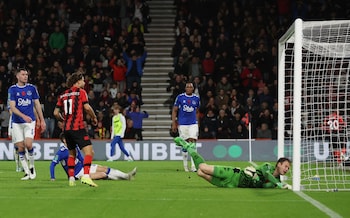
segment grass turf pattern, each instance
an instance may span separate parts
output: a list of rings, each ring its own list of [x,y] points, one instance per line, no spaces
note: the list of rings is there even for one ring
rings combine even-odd
[[[15,161],[0,161],[0,197],[1,217],[70,217],[75,218],[80,217],[84,218],[93,217],[126,217],[130,218],[137,217],[143,218],[164,217],[169,218],[174,217],[255,217],[279,217],[328,217],[328,215],[318,209],[291,191],[275,189],[235,189],[219,188],[212,185],[191,172],[184,172],[182,168],[182,161],[136,161],[132,162],[122,161],[109,162],[97,161],[97,164],[106,165],[127,172],[138,166],[138,171],[134,180],[128,181],[95,180],[99,187],[95,188],[84,185],[77,181],[77,187],[68,187],[68,180],[61,166],[56,166],[56,181],[50,181],[49,161],[35,161],[37,176],[36,180],[20,181],[23,174],[15,172]],[[348,217],[350,213],[348,204],[350,197],[350,192],[305,192],[310,196],[343,217]],[[243,162],[208,162],[212,164],[229,165],[244,167],[249,163]]]

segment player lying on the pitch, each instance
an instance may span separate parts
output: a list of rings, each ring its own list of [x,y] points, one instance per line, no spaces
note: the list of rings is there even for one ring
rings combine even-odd
[[[192,144],[190,144],[181,138],[177,136],[174,140],[176,144],[187,150],[193,159],[196,167],[198,176],[203,178],[212,184],[219,187],[227,187],[232,188],[236,187],[245,188],[271,188],[292,189],[292,186],[288,184],[282,183],[280,179],[280,175],[285,175],[289,171],[290,165],[290,160],[287,158],[280,158],[274,166],[269,163],[265,163],[256,167],[249,166],[242,170],[240,168],[227,166],[210,165],[206,164],[202,156],[198,154]]]
[[[123,180],[131,180],[136,174],[136,167],[131,171],[127,173],[122,172],[122,171],[105,166],[98,165],[96,164],[92,164],[90,170],[90,177],[95,180],[100,179]],[[68,168],[67,164],[69,153],[66,143],[65,139],[64,134],[60,134],[60,138],[63,144],[60,147],[52,161],[50,167],[51,180],[54,181],[55,179],[55,166],[60,162],[68,177]],[[83,157],[81,152],[79,148],[77,148],[77,156],[75,168],[74,173],[76,179],[80,179],[83,174]]]

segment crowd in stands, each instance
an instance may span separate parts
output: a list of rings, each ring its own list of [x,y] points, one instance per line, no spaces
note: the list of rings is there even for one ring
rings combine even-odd
[[[93,127],[87,118],[86,127],[91,137],[99,139],[109,138],[111,106],[116,103],[122,106],[127,119],[127,127],[125,138],[143,138],[138,127],[140,120],[148,113],[141,110],[142,102],[140,79],[147,56],[146,43],[142,34],[148,32],[149,8],[145,0],[98,0],[94,1],[76,0],[41,0],[35,1],[13,0],[0,0],[0,102],[3,106],[3,113],[0,117],[6,117],[7,89],[15,82],[13,74],[14,70],[20,67],[26,67],[30,74],[30,82],[38,87],[49,132],[42,135],[43,138],[57,138],[62,125],[53,118],[52,111],[58,95],[67,88],[65,81],[70,74],[78,71],[84,73],[89,100],[96,112],[99,122],[98,127]],[[201,98],[200,138],[247,138],[247,120],[252,120],[254,138],[275,138],[277,127],[277,41],[295,19],[300,17],[306,20],[341,19],[349,18],[349,1],[311,0],[269,0],[265,1],[247,0],[174,0],[177,10],[174,26],[176,33],[176,43],[173,49],[174,71],[170,72],[171,82],[168,90],[174,96],[184,91],[184,81],[192,81],[195,85],[195,91]],[[2,121],[2,137],[4,137],[6,121]]]
[[[176,31],[176,42],[173,47],[171,55],[174,59],[174,71],[169,73],[170,78],[168,92],[172,92],[171,102],[180,93],[184,92],[184,83],[189,80],[195,84],[195,93],[201,97],[200,120],[200,138],[214,139],[219,138],[225,139],[229,138],[240,139],[248,138],[248,125],[250,121],[252,128],[252,137],[259,139],[276,139],[278,114],[277,65],[278,58],[277,53],[278,39],[283,35],[296,18],[301,18],[305,20],[321,20],[350,19],[349,3],[341,1],[319,0],[270,0],[266,1],[246,0],[174,0],[177,11],[174,27]]]
[[[66,88],[66,78],[74,72],[80,72],[84,74],[85,86],[91,104],[95,110],[98,117],[98,127],[93,127],[87,118],[86,127],[91,137],[97,139],[109,139],[111,122],[111,106],[116,103],[123,106],[128,125],[126,137],[134,139],[140,138],[138,130],[139,118],[134,113],[148,114],[139,110],[142,104],[140,77],[142,77],[144,64],[147,56],[146,43],[144,39],[144,33],[148,31],[147,26],[149,19],[149,6],[145,0],[102,0],[96,1],[74,0],[42,0],[34,1],[0,0],[0,102],[3,106],[3,113],[6,113],[7,96],[7,90],[15,81],[13,71],[20,67],[25,67],[29,73],[29,82],[37,86],[43,107],[45,119],[47,123],[47,131],[40,137],[47,138],[58,138],[62,125],[54,119],[52,112],[56,103],[58,95]],[[2,137],[6,137],[5,132],[6,127],[2,127]],[[6,126],[6,120],[1,124]],[[130,117],[137,117],[133,121]]]

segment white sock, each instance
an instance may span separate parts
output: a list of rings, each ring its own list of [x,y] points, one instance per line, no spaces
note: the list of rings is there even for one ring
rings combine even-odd
[[[14,158],[16,165],[17,168],[20,167],[20,163],[19,158],[18,150],[14,149]]]
[[[21,163],[25,173],[29,175],[30,174],[28,164],[28,162],[25,156],[26,155],[23,155],[19,154],[19,159]]]
[[[183,162],[184,169],[185,168],[189,167],[188,166],[188,152],[182,152]]]
[[[110,168],[110,172],[107,175],[108,178],[114,180],[124,179],[128,179],[129,176],[127,176],[129,175],[119,170],[114,169]]]
[[[29,168],[34,168],[34,152],[30,153],[28,152],[29,166]]]
[[[190,158],[191,160],[191,170],[196,170],[196,168],[192,157]],[[197,148],[194,149],[197,151]]]

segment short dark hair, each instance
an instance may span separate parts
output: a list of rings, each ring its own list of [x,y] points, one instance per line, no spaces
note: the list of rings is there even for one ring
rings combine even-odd
[[[80,72],[75,72],[77,73],[73,73],[69,78],[68,76],[67,83],[67,87],[71,88],[74,84],[83,78],[83,74]]]
[[[278,159],[276,163],[276,167],[278,164],[279,163],[284,163],[286,161],[290,163],[291,163],[291,160],[290,159],[285,157],[282,157]]]
[[[29,71],[27,69],[23,67],[20,67],[15,70],[15,75],[16,75],[21,71]]]
[[[62,143],[64,143],[65,137],[64,133],[62,131],[59,136],[60,139]]]

